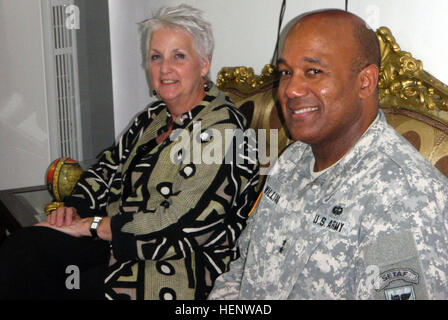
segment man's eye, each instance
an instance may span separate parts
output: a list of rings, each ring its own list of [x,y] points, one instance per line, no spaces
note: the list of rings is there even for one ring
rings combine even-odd
[[[314,69],[310,69],[306,72],[311,75],[316,75],[322,73],[322,70],[318,69],[316,69],[312,68]]]

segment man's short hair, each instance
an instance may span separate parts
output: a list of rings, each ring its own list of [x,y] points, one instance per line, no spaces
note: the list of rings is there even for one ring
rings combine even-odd
[[[351,68],[353,72],[358,73],[364,68],[374,63],[380,71],[381,61],[381,57],[378,39],[375,32],[367,24],[363,19],[353,13],[338,9],[324,9],[307,13],[298,19],[297,22],[307,19],[313,16],[321,15],[350,17],[353,30],[353,38],[357,46],[357,52],[355,52],[353,64]]]
[[[357,73],[367,66],[373,64],[375,64],[380,71],[381,58],[379,46],[378,39],[375,32],[364,23],[356,23],[354,26],[354,30],[353,35],[356,42],[358,46],[358,50],[355,54],[355,60],[352,67],[353,71]]]

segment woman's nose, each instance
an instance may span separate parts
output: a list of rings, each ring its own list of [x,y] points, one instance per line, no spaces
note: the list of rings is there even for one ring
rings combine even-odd
[[[168,73],[170,71],[171,67],[170,61],[167,59],[163,59],[161,63],[160,70],[163,73]]]

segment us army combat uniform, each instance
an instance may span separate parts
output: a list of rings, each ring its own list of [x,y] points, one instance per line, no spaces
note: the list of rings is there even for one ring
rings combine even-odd
[[[316,178],[311,174],[314,157],[310,146],[297,141],[287,149],[272,168],[256,211],[250,216],[247,227],[242,234],[239,241],[242,257],[230,264],[230,271],[218,277],[209,299],[448,299],[447,274],[448,247],[447,232],[448,180],[415,150],[411,145],[386,123],[384,114],[380,111],[379,115],[355,146],[336,164]]]

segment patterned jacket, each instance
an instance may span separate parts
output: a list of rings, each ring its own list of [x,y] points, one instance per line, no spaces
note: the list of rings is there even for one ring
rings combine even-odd
[[[299,142],[292,144],[283,154],[272,168],[256,211],[250,215],[247,227],[239,239],[241,257],[230,265],[230,271],[218,277],[209,299],[434,299],[448,299],[448,236],[447,229],[448,195],[448,180],[424,158],[386,122],[384,114],[380,111],[377,118],[353,148],[334,166],[314,179],[309,168],[314,159],[310,146]]]
[[[112,299],[205,299],[216,277],[227,270],[229,262],[238,256],[236,240],[245,226],[248,213],[256,196],[256,188],[258,181],[258,160],[247,150],[256,148],[254,137],[250,136],[240,143],[229,144],[224,138],[228,132],[247,129],[246,120],[225,95],[213,86],[199,105],[175,120],[171,136],[160,144],[156,144],[156,137],[166,131],[171,115],[162,101],[155,102],[137,117],[130,128],[114,146],[104,152],[97,163],[84,173],[70,198],[66,200],[66,205],[76,207],[81,216],[106,215],[111,216],[112,241],[110,265],[106,279],[106,297]],[[204,154],[220,153],[233,156],[229,161],[207,161],[207,157],[197,159],[193,157],[195,143]]]

